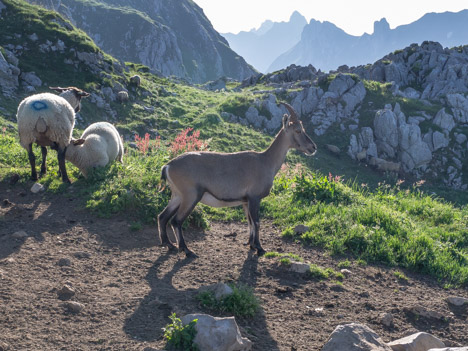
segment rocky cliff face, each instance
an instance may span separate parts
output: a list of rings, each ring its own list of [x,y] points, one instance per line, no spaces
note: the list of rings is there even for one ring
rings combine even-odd
[[[448,12],[442,13],[431,13],[412,23],[391,29],[385,18],[374,23],[374,31],[371,35],[366,33],[361,36],[351,36],[330,22],[320,22],[312,19],[308,25],[304,27],[301,39],[291,50],[278,57],[268,68],[268,72],[282,69],[293,63],[304,66],[311,64],[318,69],[326,71],[332,70],[342,65],[354,66],[374,62],[387,53],[414,43],[421,43],[426,40],[436,41],[445,46],[451,47],[465,44],[468,36],[468,9],[455,13]]]
[[[226,40],[215,31],[201,9],[190,0],[177,1],[163,0],[128,0],[104,0],[89,2],[74,0],[29,0],[57,11],[66,17],[75,25],[86,32],[105,51],[117,58],[126,61],[142,63],[165,76],[173,75],[197,83],[213,80],[225,76],[236,79],[244,79],[256,71],[230,48]]]
[[[349,143],[342,145],[342,151],[358,162],[364,162],[380,171],[411,174],[419,178],[439,179],[450,187],[464,190],[468,189],[468,46],[444,50],[439,43],[425,42],[421,45],[413,45],[388,55],[371,65],[349,68],[345,65],[327,75],[311,66],[304,67],[292,65],[284,70],[270,74],[253,76],[243,82],[243,87],[254,85],[258,82],[274,88],[273,90],[257,91],[259,98],[243,117],[230,118],[271,132],[280,127],[281,113],[276,107],[276,95],[287,96],[296,110],[316,136],[338,140],[348,137]],[[262,115],[259,111],[268,111],[267,116]]]

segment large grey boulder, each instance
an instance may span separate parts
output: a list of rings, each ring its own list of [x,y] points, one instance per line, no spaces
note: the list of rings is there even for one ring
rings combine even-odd
[[[204,314],[190,314],[185,316],[181,319],[183,324],[186,325],[195,319],[198,319],[195,328],[197,332],[194,342],[200,349],[202,351],[246,351],[251,350],[252,344],[250,340],[242,337],[234,317],[219,318]]]
[[[449,144],[449,140],[444,134],[439,132],[440,131],[435,131],[433,134],[433,138],[432,143],[434,151],[448,146]]]
[[[245,115],[245,117],[248,121],[250,123],[256,128],[260,128],[265,118],[262,116],[260,116],[258,111],[254,106],[250,106],[246,112]]]
[[[464,346],[466,347],[457,347],[439,348],[434,348],[427,351],[468,351],[468,346]]]
[[[0,50],[0,89],[4,95],[10,97],[18,86],[18,81],[19,69],[8,62],[3,55]]]
[[[361,324],[352,323],[350,324],[337,326],[322,349],[322,351],[391,351],[392,349],[383,342],[383,341],[373,330],[366,326]]]
[[[437,114],[433,122],[435,124],[442,128],[445,132],[446,131],[450,132],[455,126],[456,125],[452,115],[449,114],[445,112],[445,108],[442,108]]]
[[[452,108],[452,112],[454,117],[457,122],[462,123],[468,123],[468,98],[461,94],[456,93],[458,94],[451,94],[447,95],[447,101],[448,105]]]
[[[427,351],[432,348],[442,348],[446,346],[441,340],[430,334],[422,332],[419,332],[403,338],[393,341],[387,344],[392,348],[393,351]]]
[[[394,112],[388,109],[384,109],[376,112],[374,120],[374,130],[376,138],[380,141],[385,142],[392,147],[395,148],[398,146],[399,136],[397,121],[397,118]]]

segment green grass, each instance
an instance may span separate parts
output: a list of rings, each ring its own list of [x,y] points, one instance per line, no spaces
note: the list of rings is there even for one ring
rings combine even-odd
[[[223,314],[231,314],[237,317],[253,317],[260,310],[260,303],[258,299],[254,294],[252,289],[245,285],[238,285],[230,284],[230,286],[233,290],[233,293],[218,300],[216,298],[213,291],[205,291],[198,294],[197,298],[200,302],[201,306],[207,310]]]
[[[164,333],[164,337],[167,341],[168,346],[172,349],[176,350],[189,351],[195,351],[199,350],[198,346],[193,342],[195,338],[197,332],[195,326],[198,320],[196,319],[183,327],[181,320],[174,313],[169,316],[171,322],[163,328]]]

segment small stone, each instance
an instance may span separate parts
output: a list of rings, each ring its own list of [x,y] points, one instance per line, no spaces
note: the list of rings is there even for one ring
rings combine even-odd
[[[109,260],[106,262],[107,267],[108,266],[113,266],[113,261]]]
[[[9,345],[5,343],[0,341],[0,351],[5,351],[9,350]]]
[[[60,266],[71,266],[71,264],[72,264],[70,259],[68,258],[63,258],[59,259],[59,260],[57,264]]]
[[[341,269],[340,272],[346,276],[348,276],[352,274],[352,272],[350,270],[346,269]]]
[[[85,306],[82,304],[74,301],[71,301],[64,303],[64,306],[69,312],[77,314],[81,312],[84,308]]]
[[[430,319],[445,320],[446,318],[442,313],[435,311],[429,310],[422,306],[418,305],[403,309],[405,310],[405,311],[413,314],[419,316]]]
[[[294,233],[297,234],[303,234],[307,232],[308,230],[309,232],[309,227],[305,225],[304,225],[300,224],[302,225],[297,225],[294,229]]]
[[[12,237],[15,239],[23,239],[29,236],[28,235],[25,231],[18,231],[14,233],[13,232]]]
[[[86,252],[78,252],[74,253],[74,255],[76,258],[90,258],[91,256],[91,254]]]
[[[59,299],[63,300],[67,300],[74,296],[75,294],[75,290],[70,286],[66,284],[57,292]]]
[[[330,290],[334,291],[339,292],[345,291],[345,287],[344,289],[343,285],[339,284],[334,284],[330,286]]]
[[[310,265],[306,263],[300,262],[295,262],[293,261],[289,267],[290,271],[303,274],[310,271]]]
[[[393,351],[412,351],[429,350],[433,348],[442,348],[446,346],[441,340],[430,334],[423,332],[419,332],[403,338],[393,341],[387,344],[392,348]]]
[[[393,325],[393,318],[392,314],[388,313],[384,313],[380,315],[380,323],[387,327],[392,327]]]
[[[466,304],[467,306],[468,304],[468,299],[463,297],[458,297],[452,296],[454,297],[448,297],[446,300],[449,304],[455,306],[460,307]]]
[[[42,184],[38,183],[35,183],[31,188],[31,192],[37,194],[35,193],[41,192],[45,190],[45,188]]]
[[[12,205],[12,204],[8,199],[4,199],[2,203],[2,204],[4,207],[8,207]]]

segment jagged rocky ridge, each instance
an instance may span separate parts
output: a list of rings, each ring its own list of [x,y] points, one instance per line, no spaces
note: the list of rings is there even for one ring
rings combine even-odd
[[[243,81],[242,88],[261,83],[276,89],[258,91],[266,97],[259,97],[243,118],[229,117],[271,131],[279,128],[280,118],[276,105],[276,94],[286,94],[294,107],[311,127],[316,135],[326,137],[328,133],[341,133],[343,138],[349,138],[349,144],[346,151],[351,158],[368,163],[383,171],[392,171],[409,173],[420,178],[432,177],[442,178],[444,183],[452,187],[466,190],[468,186],[467,170],[468,100],[468,46],[446,49],[436,42],[425,42],[420,46],[415,44],[386,56],[371,65],[352,67],[343,66],[329,74],[318,71],[313,66],[303,67],[292,65],[284,70],[265,75],[257,75]],[[411,115],[406,115],[399,103],[376,105],[365,86],[365,81],[377,81],[393,100],[399,98],[403,103],[412,105]],[[259,115],[260,110],[267,111],[270,116]],[[364,117],[370,114],[371,119]]]
[[[76,26],[86,32],[96,43],[104,51],[123,61],[142,63],[162,75],[183,78],[195,83],[202,83],[224,76],[240,80],[252,75],[256,71],[230,48],[228,42],[218,33],[213,28],[201,9],[193,1],[185,0],[180,1],[162,0],[101,0],[97,1],[59,0],[27,0],[59,12]]]

